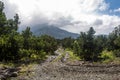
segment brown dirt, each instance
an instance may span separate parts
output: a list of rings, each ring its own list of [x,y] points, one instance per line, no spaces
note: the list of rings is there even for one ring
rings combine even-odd
[[[120,65],[111,64],[107,65],[109,64],[105,65],[107,64],[88,64],[84,63],[86,64],[76,65],[70,64],[70,63],[68,64],[60,62],[59,63],[57,62],[51,63],[47,62],[49,63],[45,63],[38,65],[39,64],[33,66],[34,70],[34,71],[28,74],[30,74],[33,76],[27,75],[24,77],[20,77],[16,79],[19,80],[120,80]],[[14,78],[13,80],[15,80]]]
[[[61,54],[59,53],[59,55],[53,56],[52,57],[50,56],[44,63],[40,64],[38,64],[34,65],[30,71],[28,71],[26,75],[17,77],[17,78],[11,80],[120,80],[120,65],[116,64],[104,64],[98,63],[94,64],[90,62],[79,61],[69,62],[67,61],[63,62],[63,60],[61,60],[54,62],[54,58],[55,59]],[[57,53],[58,55],[58,52],[56,52]]]

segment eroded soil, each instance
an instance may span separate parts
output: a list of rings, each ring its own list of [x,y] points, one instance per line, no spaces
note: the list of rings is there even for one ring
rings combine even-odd
[[[31,72],[27,75],[26,76],[17,78],[19,80],[120,80],[120,65],[115,65],[111,64],[111,65],[91,64],[74,65],[72,65],[68,64],[70,65],[63,63],[58,63],[54,62],[56,63],[40,64],[34,65],[34,71]]]
[[[43,63],[34,65],[32,68],[33,69],[26,74],[27,75],[16,77],[18,78],[11,79],[13,80],[17,80],[15,79],[20,80],[120,80],[120,65],[118,64],[102,64],[98,63],[94,64],[90,62],[79,61],[75,61],[71,62],[67,61],[60,60],[55,62],[54,60],[61,54],[59,52],[59,55],[54,56],[53,55],[51,59],[50,57]]]

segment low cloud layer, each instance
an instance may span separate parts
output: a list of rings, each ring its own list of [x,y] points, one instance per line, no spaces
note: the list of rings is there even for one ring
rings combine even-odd
[[[5,11],[8,17],[10,18],[16,13],[18,13],[20,15],[21,23],[20,29],[22,29],[27,26],[35,27],[33,26],[38,25],[44,24],[53,25],[62,29],[69,31],[69,32],[80,33],[80,31],[87,31],[91,26],[94,27],[97,33],[95,34],[107,34],[112,31],[114,27],[119,25],[120,23],[120,17],[117,15],[111,15],[103,13],[110,10],[109,9],[110,4],[105,2],[105,0],[2,0],[5,4]],[[112,10],[118,12],[119,12],[119,8],[115,10]]]

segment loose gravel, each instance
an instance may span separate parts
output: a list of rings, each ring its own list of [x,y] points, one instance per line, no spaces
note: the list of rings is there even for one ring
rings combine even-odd
[[[60,63],[62,62],[56,63],[57,62],[53,63],[47,63],[41,64],[37,65],[39,64],[34,65],[34,71],[29,74],[32,74],[25,77],[20,77],[16,80],[120,80],[120,66],[118,65],[103,65],[99,64],[95,65],[94,64],[90,65],[82,64],[84,65],[78,65],[74,66],[65,64],[66,63]]]

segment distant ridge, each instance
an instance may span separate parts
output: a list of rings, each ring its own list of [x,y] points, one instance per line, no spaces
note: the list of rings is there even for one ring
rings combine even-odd
[[[80,35],[78,34],[72,33],[61,29],[57,27],[45,25],[40,26],[42,25],[38,26],[40,25],[33,27],[31,29],[34,35],[38,36],[45,35],[45,34],[56,38],[57,39],[62,39],[68,37],[76,38]]]

